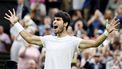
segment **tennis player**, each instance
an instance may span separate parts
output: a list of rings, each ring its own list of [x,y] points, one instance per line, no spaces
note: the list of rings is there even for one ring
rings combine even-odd
[[[68,13],[61,11],[60,11],[54,15],[53,22],[53,27],[56,34],[56,36],[49,35],[45,36],[38,36],[32,35],[26,32],[19,22],[18,21],[18,16],[17,18],[14,8],[11,12],[11,10],[8,10],[9,14],[7,13],[5,13],[5,17],[4,18],[8,20],[9,22],[10,20],[10,24],[12,24],[15,29],[16,27],[15,31],[23,37],[28,43],[33,44],[39,45],[41,46],[43,45],[46,49],[46,54],[45,65],[44,69],[71,69],[71,63],[74,51],[75,51],[75,49],[79,48],[84,49],[88,48],[97,47],[107,38],[112,31],[116,29],[116,28],[120,23],[119,24],[119,19],[113,18],[113,19],[106,28],[105,32],[100,36],[97,39],[93,40],[86,40],[73,36],[68,35],[67,31],[67,27],[69,26],[70,21],[70,17]]]

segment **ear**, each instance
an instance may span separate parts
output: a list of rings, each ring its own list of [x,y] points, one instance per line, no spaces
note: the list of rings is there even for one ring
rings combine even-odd
[[[68,22],[65,22],[64,25],[66,28],[68,24]]]

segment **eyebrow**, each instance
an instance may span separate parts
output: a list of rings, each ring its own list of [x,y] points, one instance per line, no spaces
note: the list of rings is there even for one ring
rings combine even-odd
[[[58,17],[56,18],[52,19],[54,20],[62,20],[62,18]]]

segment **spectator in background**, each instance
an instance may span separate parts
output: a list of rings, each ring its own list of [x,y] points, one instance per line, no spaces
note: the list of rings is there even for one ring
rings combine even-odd
[[[31,5],[30,3],[30,9],[32,10],[36,9],[34,10],[37,10],[37,16],[45,16],[47,12],[46,11],[46,7],[44,3],[45,3],[45,0],[30,0]]]
[[[76,21],[81,21],[83,25],[83,29],[86,30],[87,30],[87,24],[85,20],[85,18],[84,20],[80,10],[73,10],[68,13],[72,16],[71,17],[72,22],[70,24],[72,27],[74,31],[75,28],[75,24],[78,22]]]
[[[37,69],[41,69],[41,63],[43,62],[41,61],[42,58],[41,57],[43,56],[40,54],[39,49],[37,46],[34,45],[28,45],[28,44],[26,44],[27,46],[23,46],[23,47],[21,47],[20,51],[19,51],[19,55],[18,55],[18,69],[27,69],[31,63],[29,63],[30,62],[30,60],[33,60],[35,62],[33,63]],[[35,64],[34,63],[35,63]]]
[[[106,20],[111,21],[112,17],[113,19],[114,14],[115,13],[111,11],[113,10],[107,9],[106,9],[104,14],[104,18],[105,20],[108,19]]]
[[[51,18],[47,16],[45,16],[42,22],[42,24],[41,22],[38,26],[39,31],[39,35],[43,36],[46,35],[53,34],[53,32],[51,26]]]
[[[45,0],[29,0],[30,4],[32,4],[36,2],[46,3],[45,2]]]
[[[51,8],[49,11],[48,16],[52,18],[59,10],[58,8]]]
[[[37,63],[33,60],[29,60],[28,63],[28,68],[26,69],[37,69],[36,64]]]
[[[114,41],[110,46],[110,50],[109,48],[110,55],[114,55],[112,54],[116,51],[118,51],[119,55],[120,55],[121,48],[121,44],[120,44],[119,40]]]
[[[120,24],[119,28],[122,29],[122,5],[119,5],[116,10],[115,12],[115,16],[116,15],[119,20],[120,18]]]
[[[82,9],[84,5],[85,0],[72,0],[72,9],[75,10]]]
[[[74,35],[74,32],[71,26],[68,26],[68,27],[67,31],[69,35]]]
[[[61,10],[68,11],[72,8],[70,8],[71,6],[71,0],[62,0],[63,4],[62,2]]]
[[[82,53],[81,66],[80,64],[81,68],[86,69],[91,69],[91,64],[90,66],[91,62],[91,56],[95,53],[93,49],[92,54],[89,49],[87,49],[82,52]]]
[[[116,10],[116,9],[122,2],[121,0],[109,0],[108,7],[110,9],[114,11]]]
[[[18,62],[18,56],[17,58],[18,54],[18,53],[21,47],[25,45],[26,43],[22,38],[20,35],[16,35],[16,34],[13,30],[15,29],[13,28],[10,29],[11,37],[13,41],[10,53],[11,54],[10,58],[11,56],[11,60]],[[35,34],[36,30],[37,32],[37,27],[33,20],[31,19],[30,15],[26,15],[23,19],[23,20],[20,21],[24,23],[21,23],[25,29],[29,32],[33,34]]]
[[[0,52],[4,53],[9,52],[10,44],[11,46],[11,41],[9,35],[4,32],[4,29],[2,25],[0,25]]]
[[[61,9],[62,1],[63,0],[46,0],[45,4],[46,6],[46,10],[48,14],[49,12],[49,10],[53,8]]]
[[[93,34],[95,33],[93,33],[95,30],[96,29],[104,31],[105,27],[105,20],[103,14],[98,10],[96,10],[94,14],[88,21],[88,23],[87,23],[89,28],[88,29],[88,35],[89,37],[93,37],[94,35]]]
[[[96,53],[93,58],[94,60],[95,61],[90,64],[91,68],[89,69],[105,69],[102,63],[101,62],[101,57],[100,59],[101,55],[100,53]]]
[[[29,12],[28,8],[24,5],[24,0],[17,0],[18,5],[17,3],[16,13],[20,20],[24,18],[25,15],[29,13]]]
[[[122,69],[122,63],[120,55],[117,51],[114,51],[113,54],[113,59],[111,61],[107,62],[106,67],[106,69]]]
[[[81,20],[77,20],[77,22],[76,22],[74,27],[75,27],[74,33],[75,31],[75,36],[85,39],[89,39],[89,37],[87,37],[87,32],[85,31],[83,22]]]

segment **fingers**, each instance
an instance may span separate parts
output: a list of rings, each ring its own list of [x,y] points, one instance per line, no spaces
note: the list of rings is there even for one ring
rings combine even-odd
[[[10,14],[10,15],[7,13],[5,13],[5,17],[4,18],[8,20],[10,20],[8,19],[14,15],[15,17],[15,10],[13,8],[13,14],[12,11],[8,10],[8,11]]]
[[[119,29],[120,22],[119,22],[114,25],[114,29],[112,30],[119,30],[120,28]]]
[[[13,15],[11,11],[9,10],[8,10],[11,16]]]
[[[115,21],[114,23],[116,24],[119,23],[120,20],[118,19],[116,20]]]
[[[15,9],[13,7],[13,13],[14,17],[16,14],[15,13]]]
[[[115,17],[112,19],[111,23],[115,21],[117,16],[113,16]]]
[[[7,20],[9,20],[9,18],[5,17],[3,17]]]
[[[6,13],[4,14],[8,17],[9,17],[11,16]]]
[[[108,18],[105,22],[106,28],[110,26],[108,20]]]
[[[115,24],[115,28],[119,28],[120,22],[118,22]]]

